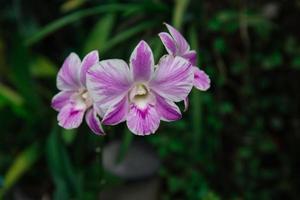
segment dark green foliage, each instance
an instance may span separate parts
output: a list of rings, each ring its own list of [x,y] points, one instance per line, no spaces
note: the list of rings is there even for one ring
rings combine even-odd
[[[161,185],[159,193],[161,199],[201,199],[208,200],[231,199],[299,199],[299,168],[300,142],[299,101],[300,54],[299,1],[257,1],[145,0],[141,1],[127,0],[105,0],[89,1],[81,0],[59,1],[2,1],[0,9],[0,181],[0,197],[14,198],[17,192],[35,199],[40,199],[44,196],[49,196],[53,199],[96,199],[102,189],[120,184],[123,181],[105,172],[101,166],[101,153],[103,144],[114,139],[123,139],[120,161],[133,138],[122,124],[115,127],[106,127],[107,136],[103,137],[96,136],[84,125],[73,131],[66,131],[56,125],[56,113],[50,106],[51,98],[57,91],[55,84],[55,76],[65,57],[72,51],[77,52],[81,57],[92,49],[99,49],[100,59],[119,58],[127,60],[135,45],[142,39],[146,40],[153,49],[156,60],[165,52],[156,34],[166,29],[162,22],[167,22],[179,28],[191,45],[198,53],[198,65],[210,75],[213,85],[206,93],[193,89],[190,98],[190,109],[184,113],[182,120],[170,123],[163,122],[155,135],[142,138],[153,144],[162,162],[159,174]]]

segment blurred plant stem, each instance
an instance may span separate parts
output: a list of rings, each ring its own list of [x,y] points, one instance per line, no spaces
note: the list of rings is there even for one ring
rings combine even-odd
[[[192,149],[194,154],[199,155],[199,148],[201,144],[202,130],[201,121],[202,123],[202,107],[201,94],[199,90],[192,89],[192,94],[191,100],[192,114],[192,118],[193,138],[193,147]],[[198,41],[197,32],[195,26],[191,26],[190,30],[189,31],[189,38],[192,50],[193,49],[198,50]],[[199,61],[195,64],[198,65]]]
[[[130,132],[126,127],[124,133],[124,134],[121,145],[120,144],[118,156],[116,160],[116,163],[120,163],[124,158],[125,157],[129,147],[131,144],[134,138],[134,134]]]
[[[202,127],[200,123],[201,123],[202,119],[201,120],[202,108],[201,99],[200,95],[201,95],[199,91],[193,90],[192,93],[191,99],[191,103],[193,108],[192,113],[192,122],[193,138],[193,142],[191,150],[192,150],[193,154],[199,155],[199,149],[201,142]],[[173,25],[179,29],[180,29],[183,23],[183,19],[184,13],[188,6],[189,2],[189,0],[175,0],[176,4],[174,8],[173,23]],[[198,48],[198,41],[197,32],[195,27],[193,24],[189,30],[189,39],[191,44],[191,48],[197,50]]]
[[[189,0],[175,0],[175,4],[173,16],[173,24],[176,28],[180,29],[183,23],[183,18],[184,12],[185,12],[189,2]]]
[[[104,177],[106,176],[104,176],[103,161],[103,154],[104,142],[104,138],[100,137],[102,138],[98,138],[97,145],[95,149],[96,157],[96,165],[99,166],[100,169],[98,171],[97,177],[99,177],[99,190],[101,191],[102,188],[106,181]]]

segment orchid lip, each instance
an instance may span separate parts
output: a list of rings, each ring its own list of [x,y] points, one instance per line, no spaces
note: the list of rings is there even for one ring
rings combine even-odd
[[[93,102],[89,93],[86,88],[82,88],[75,94],[74,99],[75,99],[77,103],[83,105],[81,106],[86,108],[84,109],[86,109],[90,108],[93,104]]]
[[[153,98],[153,97],[147,84],[145,83],[136,83],[132,88],[129,93],[129,98],[130,102],[135,104],[136,105],[140,108],[145,108],[148,104],[148,103],[152,102]]]

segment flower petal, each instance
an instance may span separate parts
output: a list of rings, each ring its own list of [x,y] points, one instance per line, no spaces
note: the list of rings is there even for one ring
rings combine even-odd
[[[175,41],[175,42],[177,45],[177,55],[182,55],[188,51],[190,50],[190,49],[189,45],[185,39],[181,34],[180,32],[175,29],[175,28],[170,25],[166,23],[165,24],[171,35]]]
[[[127,115],[129,110],[129,103],[128,98],[126,95],[122,100],[109,108],[103,118],[103,124],[108,125],[115,125],[126,120]]]
[[[87,123],[89,127],[95,134],[99,135],[103,135],[105,134],[103,130],[102,126],[99,119],[98,119],[96,111],[92,108],[88,110],[85,116],[86,123]]]
[[[167,33],[163,32],[159,33],[159,36],[168,53],[168,54],[172,55],[176,55],[176,43],[175,43],[173,38]]]
[[[66,129],[69,129],[78,128],[79,126],[82,122],[85,110],[85,107],[75,105],[71,103],[69,104],[68,104],[61,109],[58,115],[58,119],[59,125]]]
[[[72,95],[75,93],[71,91],[63,91],[61,92],[60,92],[53,97],[52,100],[51,104],[52,108],[53,108],[57,111],[61,110],[64,106],[68,104]]]
[[[141,41],[136,47],[132,53],[130,59],[130,68],[132,72],[134,80],[137,81],[147,81],[149,80],[154,69],[154,60],[152,51],[148,44],[144,41]]]
[[[188,109],[189,105],[189,99],[187,96],[184,100],[184,111],[185,113]]]
[[[90,68],[87,74],[87,87],[94,102],[94,104],[97,108],[97,110],[101,110],[104,114],[110,106],[120,101],[127,93],[131,86],[132,82],[129,69],[127,64],[123,60],[117,59],[112,59],[108,60],[104,60]]]
[[[157,111],[160,115],[162,120],[167,121],[174,121],[180,119],[182,115],[181,114],[180,110],[177,105],[173,102],[169,100],[163,98],[158,95],[156,95],[156,107],[155,107]]]
[[[175,58],[169,55],[164,57],[160,62],[150,83],[150,88],[156,92],[159,95],[163,97],[172,101],[178,102],[184,100],[187,96],[191,90],[193,85],[193,71],[190,63],[186,59],[176,56]]]
[[[186,59],[194,66],[196,65],[197,54],[196,51],[192,50],[190,51],[189,52],[184,54],[183,57]]]
[[[103,110],[103,108],[101,108],[94,103],[93,106],[93,108],[98,115],[99,115],[102,119],[105,114],[105,111],[108,109]]]
[[[97,50],[93,50],[95,51],[92,51],[84,57],[83,62],[82,60],[81,67],[80,78],[82,85],[86,86],[86,74],[90,67],[91,67],[97,63],[98,61],[99,63],[99,55]]]
[[[204,91],[208,89],[209,89],[210,85],[210,79],[208,75],[203,71],[201,70],[197,67],[193,67],[194,75],[194,86],[198,89]]]
[[[127,125],[131,132],[135,133],[134,134],[143,136],[148,135],[155,132],[158,128],[160,123],[160,117],[156,110],[153,106],[149,104],[146,108],[142,109],[139,108],[133,104],[132,104],[128,115],[127,118]]]
[[[72,91],[76,90],[81,87],[80,76],[80,71],[81,63],[80,59],[77,54],[73,53],[71,53],[65,60],[61,68],[58,73],[57,80],[57,88],[60,90]]]

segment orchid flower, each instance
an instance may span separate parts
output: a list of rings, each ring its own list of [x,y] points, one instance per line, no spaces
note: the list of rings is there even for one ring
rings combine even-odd
[[[92,51],[83,58],[82,63],[77,54],[71,53],[65,60],[61,68],[58,73],[57,80],[57,88],[61,91],[53,97],[52,102],[52,106],[55,110],[59,112],[57,119],[58,119],[59,125],[67,129],[71,129],[79,127],[83,120],[84,115],[85,113],[85,119],[88,125],[93,132],[97,134],[104,134],[103,130],[92,100],[90,94],[87,90],[86,85],[86,74],[88,69],[94,65],[99,62],[99,58],[98,51]]]
[[[186,59],[192,64],[194,73],[194,80],[193,84],[196,88],[200,90],[205,91],[210,88],[210,80],[207,74],[203,71],[196,67],[196,61],[197,55],[195,50],[190,50],[190,46],[189,45],[183,36],[173,27],[168,24],[165,24],[169,32],[170,33],[163,32],[159,33],[159,36],[167,51],[170,55],[182,57]],[[188,102],[188,98],[187,100],[186,98],[185,103],[186,108],[187,108]]]
[[[175,103],[184,100],[190,92],[193,86],[193,70],[190,63],[185,59],[168,55],[161,59],[158,66],[154,67],[154,60],[152,51],[145,41],[141,41],[136,47],[130,57],[130,67],[125,61],[118,59],[111,59],[102,61],[90,68],[87,74],[87,87],[94,100],[95,105],[103,118],[102,123],[106,125],[114,125],[126,121],[127,125],[131,132],[137,135],[148,135],[155,132],[158,128],[161,120],[166,121],[173,121],[181,118],[181,112]]]

